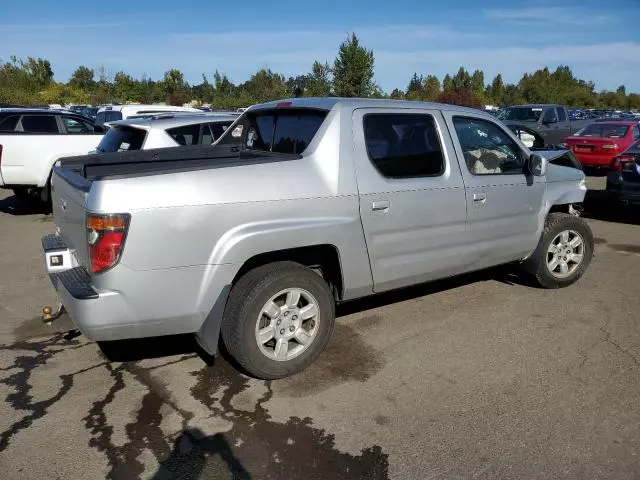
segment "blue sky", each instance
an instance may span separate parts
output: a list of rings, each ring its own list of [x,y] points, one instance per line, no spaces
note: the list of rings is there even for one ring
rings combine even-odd
[[[31,0],[27,2],[10,2],[2,0],[0,10],[0,59],[7,61],[10,55],[43,57],[51,61],[56,79],[64,82],[80,63],[95,68],[102,66],[112,75],[121,70],[138,77],[144,75],[158,80],[168,68],[180,68],[190,83],[200,83],[203,72],[209,76],[217,69],[226,74],[235,82],[242,82],[259,68],[267,67],[288,76],[309,71],[314,59],[332,62],[341,41],[353,30],[375,54],[375,81],[387,92],[396,87],[405,88],[413,72],[443,76],[462,65],[469,69],[483,68],[487,82],[500,71],[507,81],[516,82],[523,73],[548,65],[568,64],[579,78],[595,81],[597,89],[613,89],[624,83],[629,91],[640,91],[640,0],[584,0],[567,2],[548,0],[452,0],[386,0],[258,1],[226,2],[199,0],[112,1],[107,2]]]

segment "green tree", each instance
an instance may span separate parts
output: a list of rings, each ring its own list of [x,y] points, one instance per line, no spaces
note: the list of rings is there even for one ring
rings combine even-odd
[[[491,84],[489,91],[489,95],[494,104],[498,105],[502,105],[503,101],[504,93],[504,83],[501,74],[497,74],[494,78]]]
[[[454,86],[452,77],[448,74],[446,74],[443,80],[443,82],[442,87],[443,91],[451,90]]]
[[[423,100],[430,101],[436,101],[441,93],[440,83],[437,77],[433,75],[429,75],[424,79],[423,86]]]
[[[405,93],[401,90],[397,88],[396,88],[391,92],[390,97],[391,99],[398,100],[403,100],[405,97]]]
[[[340,46],[337,58],[335,59],[333,71],[333,84],[336,95],[343,97],[368,97],[373,93],[374,87],[373,79],[374,73],[374,55],[372,50],[368,50],[360,45],[359,40],[353,32]]]
[[[472,90],[472,84],[471,77],[468,72],[464,67],[460,67],[458,71],[452,80],[453,86],[458,89],[463,89]]]
[[[73,73],[68,83],[69,85],[82,90],[89,92],[93,90],[95,86],[94,77],[94,70],[89,68],[85,66],[79,66]]]
[[[185,82],[183,74],[180,70],[173,68],[166,72],[165,72],[163,80],[163,87],[166,98],[166,102],[172,105],[182,105],[187,101],[187,97],[186,93],[188,89],[188,84]]]
[[[273,72],[269,69],[262,69],[257,72],[244,84],[241,87],[253,101],[253,103],[259,103],[286,97],[290,96],[286,84],[284,76]]]
[[[321,63],[318,61],[314,61],[310,75],[308,75],[306,95],[314,97],[323,97],[330,96],[332,88],[331,81],[331,68],[327,62]]]
[[[112,90],[113,91],[113,95],[117,101],[121,103],[136,102],[140,102],[141,93],[140,82],[134,79],[130,76],[121,71],[115,74]]]
[[[479,98],[484,97],[484,91],[485,87],[484,80],[484,74],[482,70],[475,70],[471,77],[471,89],[473,94]]]
[[[406,94],[406,99],[411,100],[422,100],[423,96],[423,77],[417,75],[415,71],[407,87]]]
[[[20,61],[22,67],[28,75],[32,76],[40,85],[46,85],[52,81],[54,73],[48,60],[44,60],[40,58],[35,59],[32,57],[28,57],[26,62]]]

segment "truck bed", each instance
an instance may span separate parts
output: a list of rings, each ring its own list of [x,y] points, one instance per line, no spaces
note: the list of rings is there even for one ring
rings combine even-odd
[[[237,146],[220,145],[215,147],[207,146],[195,146],[175,147],[100,154],[93,154],[64,158],[57,165],[56,170],[63,170],[72,171],[89,181],[145,175],[163,174],[190,170],[238,166],[300,158],[300,155],[263,152],[255,153],[248,151],[241,152]]]

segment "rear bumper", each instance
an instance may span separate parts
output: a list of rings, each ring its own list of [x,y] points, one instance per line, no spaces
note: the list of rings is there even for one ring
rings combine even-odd
[[[46,261],[45,267],[62,303],[77,327],[89,339],[97,341],[108,341],[198,332],[207,318],[211,317],[213,305],[233,277],[235,271],[230,265],[202,266],[141,271],[134,271],[123,265],[119,265],[107,273],[92,277],[85,267],[78,264],[72,251],[64,243],[63,239],[56,235],[47,235],[41,239]],[[59,257],[55,262],[51,265],[51,257]],[[216,312],[214,316],[221,317],[222,312]],[[213,323],[219,325],[219,318]]]
[[[590,167],[608,168],[612,167],[614,161],[615,155],[609,154],[586,154],[578,151],[572,150],[575,156],[579,159],[583,166]]]
[[[619,172],[613,172],[608,175],[606,189],[609,195],[612,199],[635,204],[640,204],[640,182],[634,182],[624,181]]]

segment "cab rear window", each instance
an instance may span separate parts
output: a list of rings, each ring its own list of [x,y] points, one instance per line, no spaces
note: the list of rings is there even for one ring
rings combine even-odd
[[[303,109],[292,109],[290,110],[277,110],[261,111],[247,115],[246,132],[244,139],[244,146],[246,150],[292,154],[300,154],[306,149],[313,139],[327,115],[327,111]]]
[[[104,153],[118,152],[125,151],[140,150],[146,137],[146,131],[141,129],[137,129],[126,127],[116,127],[118,126],[112,128],[105,134],[97,148],[97,152]]]

